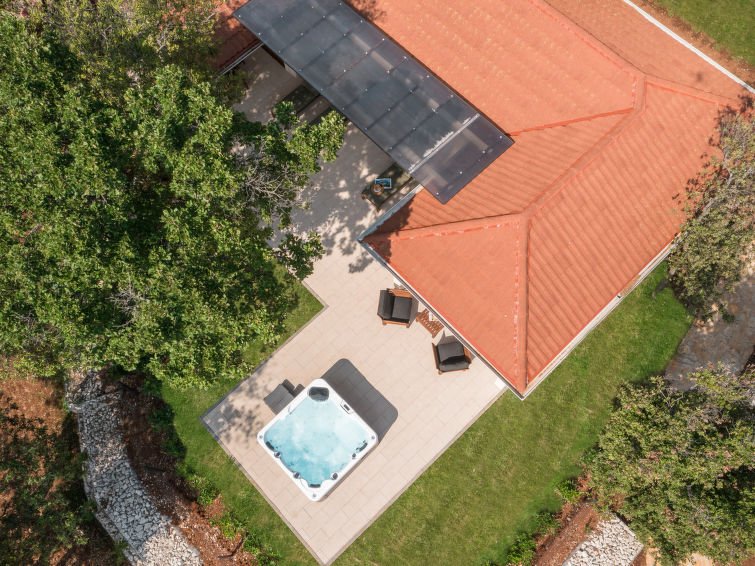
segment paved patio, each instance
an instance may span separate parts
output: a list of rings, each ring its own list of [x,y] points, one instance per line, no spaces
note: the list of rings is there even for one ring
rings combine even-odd
[[[368,178],[385,169],[392,160],[351,125],[338,158],[313,179],[312,207],[295,215],[295,226],[302,231],[318,230],[327,251],[305,282],[326,308],[203,416],[203,423],[320,563],[330,564],[504,391],[503,384],[480,360],[474,360],[469,371],[438,375],[433,360],[430,334],[415,321],[410,328],[394,325],[383,326],[376,313],[379,290],[393,286],[393,276],[360,247],[355,238],[378,218],[372,206],[359,195]],[[262,399],[285,379],[306,385],[322,375],[380,435],[380,444],[321,502],[310,502],[256,442],[255,435],[274,416]],[[299,83],[263,51],[258,51],[245,64],[259,72],[249,95],[238,107],[254,119],[266,119],[271,104]],[[436,337],[435,342],[451,335],[444,331]]]

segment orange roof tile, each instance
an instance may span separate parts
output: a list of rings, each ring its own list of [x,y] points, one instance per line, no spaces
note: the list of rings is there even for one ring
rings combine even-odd
[[[450,0],[375,0],[373,21],[511,135],[515,144],[444,206],[423,190],[364,240],[490,364],[518,391],[525,395],[552,360],[649,264],[677,233],[682,217],[678,204],[686,182],[700,169],[719,111],[744,92],[741,87],[662,32],[625,4],[614,0],[552,0],[561,12],[537,0],[478,0],[471,8]]]
[[[219,4],[217,10],[217,17],[215,29],[215,34],[218,45],[218,54],[215,60],[215,64],[220,70],[224,70],[234,63],[238,58],[260,42],[251,32],[232,16],[233,12],[248,0],[229,0],[228,2]]]

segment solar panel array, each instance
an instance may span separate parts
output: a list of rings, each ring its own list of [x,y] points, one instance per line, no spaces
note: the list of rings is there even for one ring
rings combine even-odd
[[[439,200],[444,204],[510,146],[513,141],[397,44],[346,4],[337,0],[250,0],[233,14],[254,34]]]

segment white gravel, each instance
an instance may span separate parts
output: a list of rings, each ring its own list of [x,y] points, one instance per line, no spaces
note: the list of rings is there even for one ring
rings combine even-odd
[[[66,399],[69,409],[78,415],[79,435],[81,450],[87,453],[84,484],[87,496],[97,504],[97,518],[113,539],[128,543],[123,555],[135,566],[198,566],[203,564],[198,552],[170,522],[168,518],[160,514],[153,501],[140,482],[129,461],[120,427],[121,417],[118,407],[119,393],[105,393],[99,376],[91,371],[86,377],[72,380],[67,388]]]
[[[643,548],[636,536],[622,521],[612,514],[609,519],[602,519],[586,539],[572,553],[563,564],[563,566],[629,566]]]

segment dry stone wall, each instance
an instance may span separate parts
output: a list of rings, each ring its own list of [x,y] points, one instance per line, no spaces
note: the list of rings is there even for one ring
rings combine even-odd
[[[615,516],[611,515],[609,519],[603,518],[586,539],[572,553],[563,564],[563,566],[630,566],[641,550],[643,546],[628,526]]]
[[[123,553],[133,566],[197,566],[202,564],[198,551],[187,543],[184,537],[156,507],[152,499],[139,480],[129,461],[121,431],[121,417],[118,407],[120,392],[106,392],[99,376],[94,371],[85,376],[72,379],[67,388],[66,399],[69,409],[78,415],[79,435],[82,452],[87,454],[84,484],[87,495],[97,506],[96,517],[116,542],[125,541],[127,546]]]

